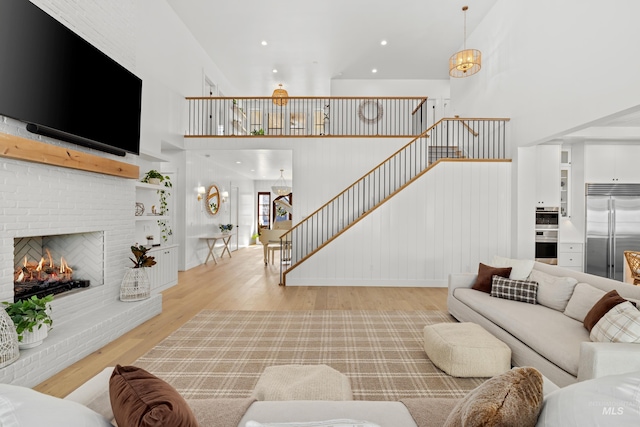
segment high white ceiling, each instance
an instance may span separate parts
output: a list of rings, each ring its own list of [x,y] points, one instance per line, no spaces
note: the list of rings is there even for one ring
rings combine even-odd
[[[231,96],[269,96],[280,82],[291,95],[306,96],[328,96],[331,79],[448,79],[448,58],[463,45],[464,21],[463,6],[468,4],[466,33],[470,34],[497,0],[326,0],[322,1],[276,0],[213,1],[209,0],[166,0],[220,69],[240,93],[224,95]],[[382,39],[387,41],[387,46],[381,46]]]

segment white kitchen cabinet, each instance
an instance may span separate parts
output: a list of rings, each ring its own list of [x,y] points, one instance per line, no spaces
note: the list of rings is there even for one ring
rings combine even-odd
[[[558,266],[577,271],[583,271],[583,243],[558,243]]]
[[[640,183],[640,169],[637,165],[637,162],[640,157],[640,145],[587,145],[585,148],[585,182],[590,183]]]
[[[146,254],[154,257],[157,264],[148,269],[148,273],[152,292],[158,292],[170,288],[178,283],[178,245],[168,245],[151,248]]]
[[[560,145],[541,145],[536,147],[536,207],[560,207]]]

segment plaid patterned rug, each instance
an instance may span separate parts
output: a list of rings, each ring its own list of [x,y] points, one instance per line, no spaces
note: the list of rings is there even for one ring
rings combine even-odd
[[[249,397],[263,371],[268,366],[290,364],[325,364],[346,375],[350,379],[354,400],[399,400],[403,398],[432,397],[460,398],[485,380],[481,378],[451,378],[432,364],[423,350],[423,327],[428,324],[455,321],[444,311],[222,311],[204,310],[135,362],[136,366],[142,367],[170,383],[186,398],[229,397]]]

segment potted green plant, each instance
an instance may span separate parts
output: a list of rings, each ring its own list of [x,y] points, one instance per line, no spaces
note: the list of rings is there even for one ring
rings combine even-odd
[[[120,290],[120,299],[123,301],[138,301],[144,299],[149,298],[151,293],[151,286],[146,268],[151,267],[156,264],[154,257],[147,255],[149,248],[137,244],[130,247],[134,257],[129,259],[133,262],[134,266],[127,270],[123,279]]]
[[[158,185],[167,178],[159,172],[153,169],[148,171],[142,179],[141,182],[153,184]]]
[[[233,228],[233,224],[220,224],[219,227],[222,233],[224,234],[228,234]]]
[[[50,304],[53,299],[53,294],[40,298],[35,295],[29,298],[11,303],[9,302],[3,302],[6,311],[14,323],[18,337],[19,343],[19,348],[23,349],[30,348],[40,345],[47,336],[50,328],[52,327],[53,321],[50,315]]]

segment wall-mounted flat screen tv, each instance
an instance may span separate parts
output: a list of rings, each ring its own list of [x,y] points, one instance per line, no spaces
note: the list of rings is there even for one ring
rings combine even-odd
[[[0,114],[26,123],[29,131],[124,156],[127,152],[139,155],[142,80],[113,60],[28,0],[0,0]]]

